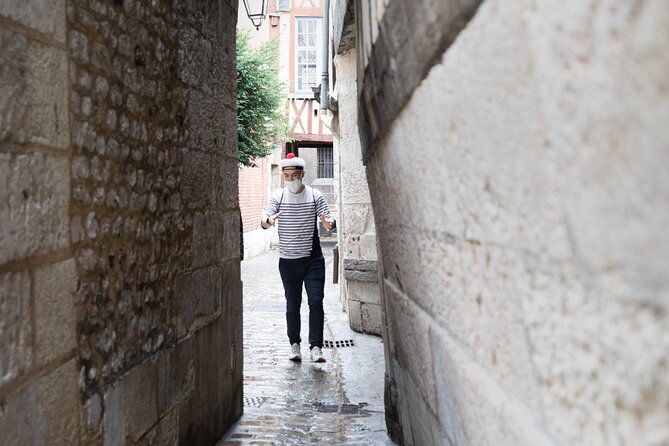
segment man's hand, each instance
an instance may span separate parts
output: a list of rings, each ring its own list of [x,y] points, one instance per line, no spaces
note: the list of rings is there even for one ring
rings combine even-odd
[[[275,226],[276,222],[276,221],[283,213],[283,211],[281,211],[276,214],[268,218],[268,223],[273,226]]]
[[[334,220],[332,220],[326,219],[325,214],[326,213],[322,213],[320,216],[322,223],[326,230],[330,231],[334,226]]]

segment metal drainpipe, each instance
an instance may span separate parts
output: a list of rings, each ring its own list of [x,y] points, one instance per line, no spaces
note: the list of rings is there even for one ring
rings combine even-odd
[[[329,103],[328,82],[329,84],[329,20],[330,0],[324,0],[323,25],[322,50],[322,72],[320,92],[320,110],[327,110]]]

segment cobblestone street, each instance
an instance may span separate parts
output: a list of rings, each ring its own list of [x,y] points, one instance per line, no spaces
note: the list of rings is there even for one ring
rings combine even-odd
[[[385,432],[383,389],[384,367],[383,346],[380,338],[356,333],[349,328],[346,314],[341,309],[338,284],[332,284],[332,244],[323,243],[326,265],[324,352],[327,362],[322,364],[310,363],[308,344],[308,307],[304,293],[302,309],[302,363],[288,361],[289,347],[285,332],[285,308],[283,290],[278,270],[278,250],[242,262],[241,271],[244,288],[244,414],[218,445],[278,444],[394,445]],[[334,343],[334,347],[328,346],[328,341]]]

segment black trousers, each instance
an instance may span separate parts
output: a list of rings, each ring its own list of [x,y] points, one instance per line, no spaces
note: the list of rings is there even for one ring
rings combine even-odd
[[[285,291],[286,307],[287,335],[291,344],[301,342],[301,322],[300,311],[302,299],[302,291],[303,283],[307,293],[309,309],[309,340],[310,348],[323,346],[324,311],[323,306],[325,275],[325,264],[324,259],[322,255],[316,257],[308,257],[297,259],[289,259],[279,258],[279,269]]]

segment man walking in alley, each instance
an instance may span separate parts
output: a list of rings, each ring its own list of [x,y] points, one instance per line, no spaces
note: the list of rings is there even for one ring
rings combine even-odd
[[[321,248],[317,224],[317,216],[328,231],[334,228],[336,223],[322,194],[317,190],[303,184],[305,161],[291,153],[280,162],[285,187],[272,195],[267,208],[263,211],[261,223],[264,230],[278,223],[280,249],[279,269],[286,297],[286,310],[287,332],[291,348],[289,359],[296,361],[301,361],[300,343],[302,286],[306,289],[309,308],[309,343],[312,362],[326,362],[322,353],[324,320],[323,302],[325,279],[325,264]]]

